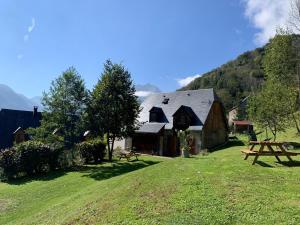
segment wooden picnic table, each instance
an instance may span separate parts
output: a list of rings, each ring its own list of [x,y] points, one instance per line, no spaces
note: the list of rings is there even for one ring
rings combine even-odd
[[[295,156],[299,154],[298,153],[292,152],[287,151],[287,150],[284,145],[286,143],[284,142],[264,141],[250,141],[249,144],[250,148],[242,151],[245,155],[244,161],[245,159],[246,161],[249,156],[255,156],[252,165],[254,165],[257,161],[260,155],[261,156],[275,156],[278,162],[281,162],[279,156],[285,156],[287,157],[289,161],[293,161],[291,157],[291,156]],[[259,150],[254,150],[255,146],[259,146]],[[276,149],[273,148],[275,147]]]
[[[140,156],[140,154],[132,150],[128,151],[129,150],[122,150],[121,149],[120,154],[119,160],[123,159],[121,158],[126,158],[127,160],[128,161],[129,161],[131,157],[136,157],[136,160],[138,160],[138,156]]]

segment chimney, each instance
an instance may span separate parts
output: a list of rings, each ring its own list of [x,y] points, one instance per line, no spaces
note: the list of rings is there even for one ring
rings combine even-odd
[[[34,106],[33,115],[34,119],[37,115],[38,111],[38,106]]]

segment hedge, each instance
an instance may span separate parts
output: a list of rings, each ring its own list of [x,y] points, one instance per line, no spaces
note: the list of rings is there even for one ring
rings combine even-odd
[[[105,154],[106,144],[100,139],[93,139],[91,140],[85,141],[80,143],[76,146],[80,153],[82,158],[84,159],[85,163],[89,163],[93,162],[95,163],[103,161]]]
[[[2,170],[2,176],[0,173],[0,178],[15,178],[20,176],[38,174],[51,171],[60,168],[59,158],[61,153],[63,149],[61,145],[46,145],[41,142],[37,141],[28,141],[17,145],[9,149],[6,149],[0,152],[0,166]]]

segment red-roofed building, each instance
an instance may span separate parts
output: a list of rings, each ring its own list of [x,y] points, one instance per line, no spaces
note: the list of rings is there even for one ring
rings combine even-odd
[[[234,120],[233,123],[234,133],[241,133],[246,132],[248,133],[253,130],[253,125],[251,121],[243,120]]]

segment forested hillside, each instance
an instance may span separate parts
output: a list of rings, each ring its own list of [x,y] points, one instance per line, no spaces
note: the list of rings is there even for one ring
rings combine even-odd
[[[181,89],[179,90],[193,90],[203,88],[214,88],[216,92],[223,102],[226,109],[228,110],[234,106],[243,98],[247,96],[252,92],[255,92],[263,82],[264,78],[264,72],[262,66],[262,60],[265,49],[264,47],[262,48],[258,48],[252,51],[246,52],[239,56],[234,60],[227,63],[218,68],[211,71],[203,75]]]

